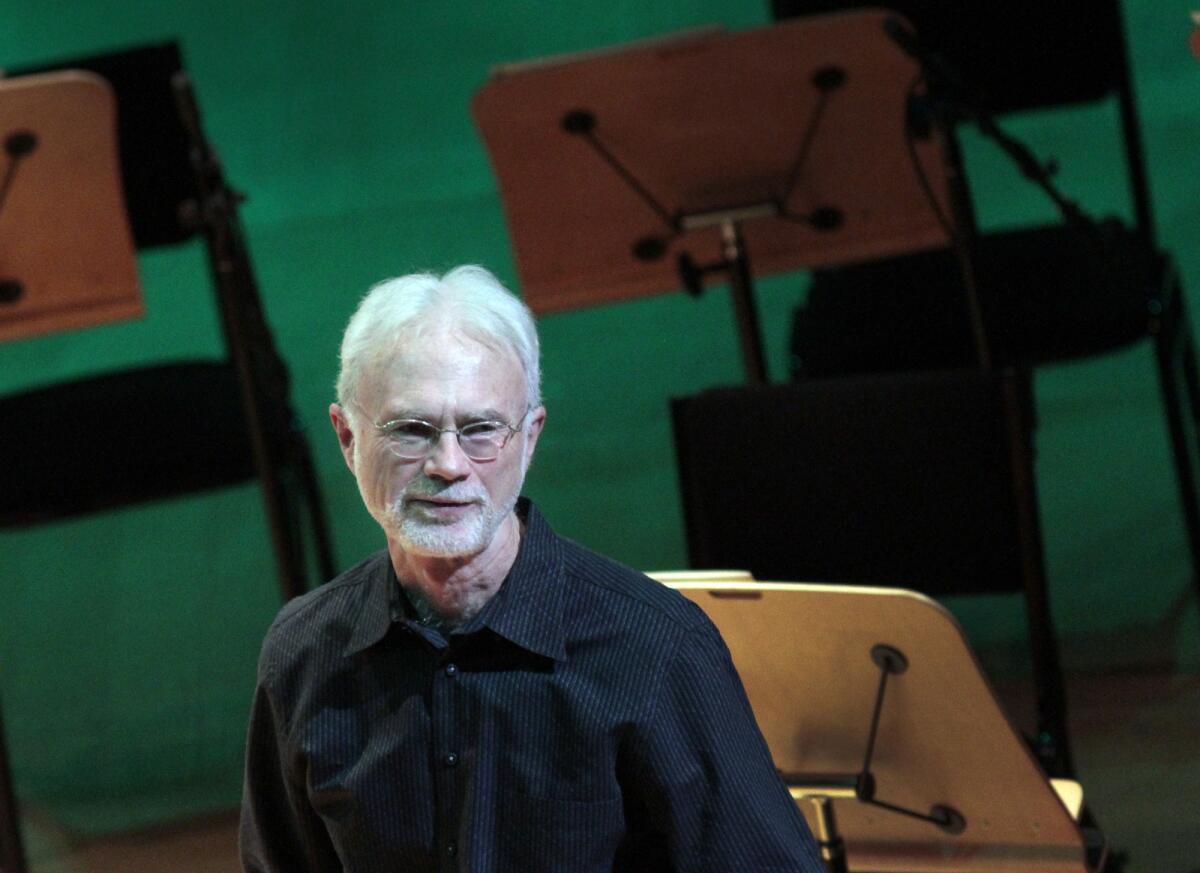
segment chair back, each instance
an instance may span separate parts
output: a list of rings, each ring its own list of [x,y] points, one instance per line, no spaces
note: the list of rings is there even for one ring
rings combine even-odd
[[[691,566],[697,569],[743,567],[758,578],[906,587],[932,595],[1025,591],[1028,545],[1022,539],[1000,380],[991,374],[966,371],[809,380],[788,386],[719,388],[672,400],[675,442]]]
[[[1121,89],[1125,76],[1124,65],[1113,62],[1125,54],[1118,0],[1096,0],[1085,5],[1048,3],[1043,0],[1016,0],[1000,3],[983,0],[889,0],[874,3],[849,0],[771,0],[774,16],[780,19],[854,8],[884,6],[903,15],[914,26],[924,47],[940,56],[962,76],[963,84],[993,112],[1000,113],[1098,101]]]
[[[884,6],[903,15],[913,25],[927,50],[940,56],[959,74],[966,92],[984,108],[996,114],[1086,104],[1110,98],[1117,99],[1135,226],[1144,244],[1152,250],[1155,238],[1149,189],[1121,9],[1120,0],[1096,0],[1085,5],[1024,0],[1000,3],[987,0],[889,0],[874,3],[852,0],[770,0],[774,18],[783,19],[838,10]]]

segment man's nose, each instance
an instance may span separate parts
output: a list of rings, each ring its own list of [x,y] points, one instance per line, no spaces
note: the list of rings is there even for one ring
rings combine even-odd
[[[458,442],[457,434],[453,432],[443,432],[438,437],[425,460],[423,469],[427,477],[453,481],[465,478],[470,472],[470,462]]]

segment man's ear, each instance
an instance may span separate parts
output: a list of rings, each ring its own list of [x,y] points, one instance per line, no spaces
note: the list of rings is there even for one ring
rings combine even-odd
[[[329,409],[329,415],[334,429],[345,461],[351,472],[355,474],[354,451],[354,443],[355,437],[350,422],[348,413],[338,403],[331,403]]]
[[[544,426],[546,415],[546,410],[544,406],[539,406],[531,412],[524,450],[524,466],[526,470],[530,467],[538,439]]]

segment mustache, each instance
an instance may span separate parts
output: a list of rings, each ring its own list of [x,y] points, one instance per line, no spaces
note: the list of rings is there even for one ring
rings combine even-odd
[[[462,483],[445,483],[422,476],[409,481],[397,496],[397,502],[415,498],[415,499],[438,497],[459,502],[484,501],[487,496],[483,489]]]

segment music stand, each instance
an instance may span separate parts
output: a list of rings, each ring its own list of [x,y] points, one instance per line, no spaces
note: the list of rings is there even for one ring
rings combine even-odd
[[[597,53],[498,68],[473,100],[473,112],[498,178],[524,298],[535,312],[545,313],[688,288],[698,293],[707,275],[727,271],[733,291],[743,355],[750,381],[765,382],[762,346],[751,286],[750,252],[757,272],[777,272],[947,245],[948,238],[937,213],[948,214],[938,138],[906,140],[906,110],[920,69],[885,36],[881,10],[817,16],[736,33],[706,31]]]
[[[0,139],[4,140],[5,162],[0,183],[0,341],[72,329],[143,315],[143,307],[132,238],[126,214],[117,149],[115,99],[110,85],[97,75],[75,71],[22,77],[0,83]]]
[[[115,97],[107,81],[90,73],[71,71],[29,76],[0,83],[0,131],[6,159],[0,184],[0,342],[142,316],[143,307],[132,238],[125,207],[117,148]],[[20,832],[19,816],[0,718],[0,872],[23,873],[27,869]]]
[[[956,622],[945,609],[921,594],[895,589],[752,582],[672,584],[706,611],[723,635],[776,764],[818,834],[827,836],[823,851],[834,870],[839,836],[844,843],[843,869],[895,873],[1057,871],[1080,873],[1091,870],[1081,831],[1000,708]],[[837,828],[829,830],[834,806]]]

